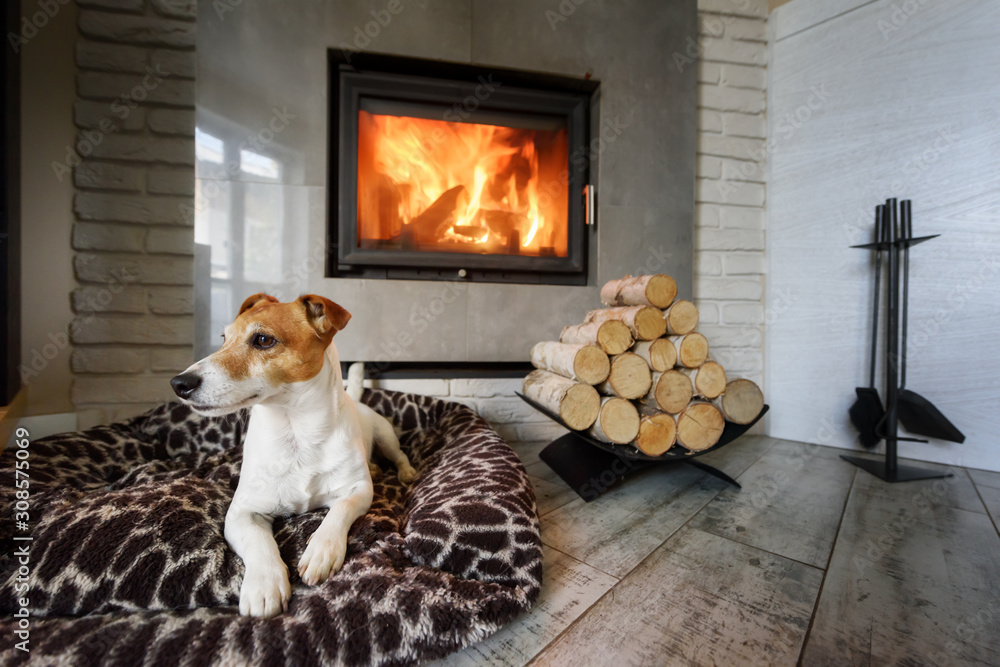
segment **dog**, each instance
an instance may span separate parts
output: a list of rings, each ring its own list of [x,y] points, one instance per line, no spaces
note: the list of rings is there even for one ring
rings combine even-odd
[[[345,390],[333,336],[345,327],[352,316],[343,307],[324,297],[309,294],[286,304],[262,292],[245,299],[235,320],[225,328],[223,347],[170,380],[177,397],[201,414],[215,417],[250,407],[240,480],[225,519],[225,539],[246,565],[238,602],[241,615],[271,617],[287,610],[291,592],[288,570],[279,553],[272,531],[273,517],[302,513],[324,507],[329,510],[318,529],[312,534],[297,564],[302,582],[314,586],[340,570],[345,558],[348,532],[354,521],[368,512],[374,495],[370,464],[373,442],[397,468],[399,480],[408,484],[416,475],[388,420],[355,400],[360,398],[363,373],[349,372],[350,394]]]

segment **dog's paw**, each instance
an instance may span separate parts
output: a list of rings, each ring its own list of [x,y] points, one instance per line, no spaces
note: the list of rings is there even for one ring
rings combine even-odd
[[[370,475],[373,480],[376,480],[380,478],[382,474],[381,468],[375,463],[369,462],[368,464]]]
[[[287,568],[283,563],[281,567],[264,570],[249,570],[245,573],[240,592],[240,614],[245,616],[264,617],[272,617],[287,610],[291,591]]]
[[[331,574],[335,574],[343,565],[346,554],[346,543],[342,538],[334,539],[326,539],[314,534],[310,539],[298,563],[298,572],[303,582],[309,585],[315,585],[326,581]]]
[[[414,480],[418,473],[412,466],[407,463],[398,468],[398,478],[402,483],[407,485]]]

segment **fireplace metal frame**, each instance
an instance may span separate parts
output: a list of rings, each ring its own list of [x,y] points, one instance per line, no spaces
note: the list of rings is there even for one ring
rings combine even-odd
[[[327,270],[329,276],[425,280],[462,278],[479,281],[586,285],[587,277],[587,258],[590,242],[584,188],[593,185],[590,164],[589,135],[598,83],[592,80],[529,74],[515,71],[368,54],[353,54],[348,64],[343,53],[331,50],[329,229],[331,241]],[[359,247],[357,221],[357,180],[358,112],[364,99],[419,104],[462,113],[469,122],[497,123],[499,118],[521,115],[558,117],[565,120],[569,138],[568,185],[568,257],[544,257],[470,253],[372,249]],[[484,87],[495,84],[494,89],[483,98]]]

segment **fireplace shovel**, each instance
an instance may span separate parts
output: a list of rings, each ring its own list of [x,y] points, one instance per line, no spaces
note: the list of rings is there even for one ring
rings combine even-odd
[[[902,315],[902,351],[900,363],[900,388],[898,394],[898,418],[905,428],[912,433],[959,443],[964,443],[965,436],[928,400],[915,392],[905,389],[906,378],[908,286],[908,265],[909,247],[912,237],[912,213],[910,200],[903,200],[900,205],[901,221],[904,243]]]
[[[860,443],[867,449],[874,449],[881,439],[877,432],[877,426],[882,421],[884,414],[883,404],[875,387],[875,380],[878,334],[880,279],[882,271],[882,252],[880,245],[883,239],[883,231],[887,222],[884,207],[880,205],[876,207],[875,226],[875,241],[876,261],[871,353],[870,379],[869,387],[856,387],[857,399],[849,410],[850,419],[859,432]]]

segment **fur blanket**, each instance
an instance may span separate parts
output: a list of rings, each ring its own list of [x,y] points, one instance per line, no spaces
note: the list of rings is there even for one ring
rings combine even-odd
[[[0,534],[6,546],[0,568],[0,662],[11,665],[29,658],[34,664],[187,665],[230,664],[289,665],[352,664],[403,665],[446,654],[487,637],[535,602],[542,581],[541,544],[534,495],[523,467],[509,446],[477,414],[459,404],[394,392],[368,390],[363,400],[402,428],[401,444],[420,474],[408,489],[397,481],[394,468],[383,460],[372,509],[352,526],[345,567],[323,585],[307,588],[289,566],[293,592],[288,613],[269,620],[240,617],[236,608],[244,566],[223,538],[224,517],[239,477],[246,414],[201,418],[180,404],[168,404],[127,422],[41,439],[30,444],[30,542],[12,540],[13,535],[27,535],[14,522],[14,446],[0,457]],[[285,563],[295,563],[326,510],[275,520],[274,533]],[[14,549],[29,544],[30,655],[14,649],[19,571]]]

